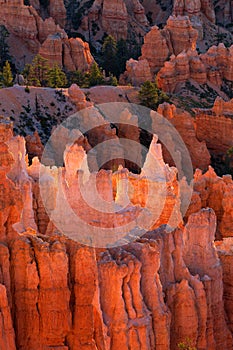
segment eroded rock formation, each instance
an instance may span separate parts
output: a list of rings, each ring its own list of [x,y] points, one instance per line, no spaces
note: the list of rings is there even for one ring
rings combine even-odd
[[[233,100],[226,102],[221,99],[222,98],[217,98],[212,109],[197,109],[196,114],[197,136],[199,140],[205,140],[208,148],[212,154],[225,154],[233,145],[233,122],[232,118],[233,112]]]
[[[65,24],[66,17],[66,13],[63,1],[49,1],[49,9],[50,17],[43,20],[40,16],[36,9],[36,3],[35,8],[31,6],[25,6],[23,1],[14,1],[0,2],[0,8],[2,15],[0,20],[0,24],[5,25],[10,34],[10,50],[12,55],[15,59],[19,66],[24,58],[24,64],[31,61],[32,55],[39,53],[50,60],[52,64],[57,63],[61,66],[63,66],[68,70],[80,69],[82,71],[88,69],[94,60],[90,53],[89,46],[80,39],[69,39],[63,28]],[[65,57],[62,59],[63,51],[65,51]],[[17,45],[19,40],[22,45]]]
[[[146,30],[149,25],[145,12],[143,5],[137,0],[130,1],[124,0],[117,1],[103,0],[95,0],[92,6],[88,11],[87,15],[82,20],[82,24],[79,29],[84,36],[87,37],[87,33],[89,33],[89,39],[95,38],[95,40],[102,38],[103,34],[106,33],[113,36],[117,40],[123,39],[127,39],[129,35],[129,25],[134,28],[134,33],[140,34],[142,37],[146,32]]]
[[[25,161],[25,143],[23,137],[13,137],[11,121],[1,119],[0,128],[1,180],[0,265],[0,322],[4,332],[0,342],[2,350],[39,350],[53,348],[65,350],[85,349],[117,350],[121,348],[175,350],[179,342],[183,342],[188,338],[197,349],[232,350],[232,303],[230,297],[232,293],[230,284],[231,244],[230,237],[219,243],[214,243],[216,225],[224,237],[229,237],[233,218],[230,206],[233,190],[231,176],[218,177],[211,168],[204,176],[198,169],[194,177],[194,197],[195,201],[183,224],[180,209],[180,192],[182,184],[176,179],[177,170],[164,164],[161,148],[154,136],[141,173],[136,175],[121,167],[114,172],[103,170],[95,173],[88,170],[87,155],[90,146],[82,134],[73,131],[71,136],[63,134],[68,143],[64,149],[64,167],[46,167],[36,157],[29,168]],[[160,107],[162,113],[174,123],[178,117],[189,124],[190,138],[199,147],[190,117],[165,104]],[[158,219],[147,226],[151,230],[140,237],[121,237],[125,226],[134,222],[145,225],[151,220],[148,211]],[[67,202],[80,218],[95,229],[88,233],[75,224],[69,211],[64,209]],[[124,138],[128,133],[131,140],[137,141],[139,136],[133,128],[131,135],[126,126],[118,122],[119,134]],[[53,226],[57,219],[64,220],[74,241],[62,234],[62,226]],[[119,234],[118,244],[106,249],[104,238],[109,242],[112,227],[114,235]],[[124,110],[121,120],[133,118],[129,111]],[[96,209],[115,208],[117,212],[102,213]],[[78,125],[83,129],[88,115],[84,114]],[[100,248],[89,247],[80,243],[85,240],[89,244],[96,243]],[[98,203],[94,201],[94,183],[99,194]],[[104,237],[100,233],[100,228],[107,228],[108,235]],[[77,87],[73,86],[69,94],[77,96]],[[95,131],[101,142],[103,128]],[[101,117],[94,108],[97,125]],[[89,143],[94,140],[94,135],[89,135]],[[94,234],[94,241],[90,241],[90,233]],[[159,208],[158,204],[164,201],[164,206]],[[164,185],[166,196],[162,198]],[[135,129],[138,121],[134,118]],[[222,108],[227,110],[229,104]]]
[[[196,0],[192,1],[188,0],[181,1],[179,0],[175,0],[174,3],[173,7],[173,11],[175,15],[187,15],[192,18],[198,16],[200,16],[202,12],[210,21],[214,23],[215,21],[215,13],[213,7],[212,1],[208,0]]]
[[[89,70],[90,66],[94,63],[94,59],[90,52],[89,44],[83,41],[79,38],[75,38],[68,39],[59,34],[55,34],[53,35],[49,35],[45,41],[44,41],[39,50],[39,54],[48,60],[50,65],[58,64],[59,66],[64,67],[69,71],[73,71],[78,70],[82,72]]]
[[[150,68],[152,76],[160,70],[171,55],[177,55],[183,51],[196,48],[196,43],[198,35],[197,31],[193,29],[190,21],[187,16],[170,16],[164,29],[160,30],[157,26],[153,26],[149,32],[144,36],[144,43],[142,46],[142,54],[138,61],[129,60],[126,65],[125,79],[136,85],[140,85],[140,83],[147,80],[151,80],[148,71],[148,63]],[[122,75],[122,82],[124,78]]]
[[[197,134],[195,122],[189,113],[176,108],[175,105],[171,105],[166,102],[158,107],[158,112],[169,120],[174,126],[181,136],[185,144],[188,149],[192,162],[194,169],[198,168],[206,170],[210,164],[210,155],[205,142],[205,138],[200,139]],[[169,159],[165,156],[166,161],[170,164]],[[202,142],[199,141],[202,140]]]
[[[159,28],[155,26],[151,30],[144,38],[144,43],[142,47],[142,54],[141,59],[147,59],[153,73],[157,72],[162,67],[164,63],[171,54],[177,55],[184,50],[193,49],[196,47],[197,31],[193,29],[189,20],[188,17],[180,17],[170,16],[165,27],[163,30],[159,30]]]
[[[191,79],[200,84],[211,83],[212,88],[219,90],[224,80],[232,81],[232,53],[233,47],[227,48],[222,43],[217,46],[213,46],[204,54],[199,55],[196,50],[190,50],[181,53],[177,56],[172,56],[169,61],[165,62],[164,67],[158,72],[158,79],[159,85],[164,91],[171,92],[179,90],[180,86]]]

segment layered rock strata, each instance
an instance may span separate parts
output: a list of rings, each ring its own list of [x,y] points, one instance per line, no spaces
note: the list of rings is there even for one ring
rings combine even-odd
[[[82,204],[77,196],[77,170],[83,169],[83,173],[91,182],[93,174],[84,172],[85,152],[78,142],[67,146],[64,155],[65,168],[60,169],[41,166],[37,159],[28,169],[25,160],[25,146],[23,138],[13,137],[11,122],[2,119],[0,126],[1,171],[2,175],[1,205],[0,284],[0,320],[3,331],[0,347],[4,350],[27,349],[38,350],[55,348],[64,350],[87,349],[116,350],[120,348],[175,350],[179,342],[184,342],[188,337],[192,345],[198,349],[221,349],[232,350],[231,303],[228,297],[231,292],[229,284],[230,242],[218,243],[219,260],[214,242],[218,202],[213,209],[199,209],[189,216],[185,226],[176,227],[180,221],[178,184],[175,169],[165,165],[161,157],[161,147],[153,140],[142,171],[148,176],[147,180],[131,174],[122,168],[112,174],[103,170],[97,174],[97,188],[102,198],[109,203],[115,202],[120,207],[127,205],[127,193],[131,200],[131,210],[121,210],[118,215],[118,224],[128,222],[134,216],[136,203],[143,208],[147,197],[151,206],[153,195],[159,191],[156,181],[160,183],[164,171],[167,190],[167,201],[156,230],[151,231],[129,243],[123,239],[123,245],[110,248],[94,249],[66,237],[55,227],[46,228],[47,235],[40,234],[40,224],[36,225],[39,212],[32,204],[44,190],[50,201],[46,206],[50,211],[50,220],[57,188],[57,179],[62,178],[67,200],[74,210],[80,210]],[[209,175],[195,174],[195,191],[199,193],[204,208],[219,197],[217,193],[225,193],[224,184],[231,183],[216,177],[209,169]],[[102,214],[91,224],[110,227],[113,221]],[[92,217],[91,209],[83,206],[86,221]],[[38,194],[32,189],[36,183],[40,184]],[[77,239],[79,226],[72,232]],[[157,160],[157,167],[152,167],[155,155]],[[148,185],[153,192],[144,193]],[[175,213],[173,223],[170,212]],[[171,223],[175,228],[169,227],[166,223]],[[88,200],[88,185],[85,194]],[[45,204],[42,200],[41,211]],[[46,193],[50,187],[50,195]],[[39,177],[40,166],[42,172]],[[80,238],[84,235],[82,230]]]
[[[68,70],[74,70],[78,69],[82,71],[89,69],[94,60],[90,52],[88,44],[79,39],[68,39],[67,35],[64,30],[65,20],[66,15],[63,1],[50,1],[49,9],[50,17],[43,20],[35,8],[31,6],[25,6],[23,1],[8,1],[4,2],[0,2],[0,8],[2,15],[0,20],[0,24],[6,27],[10,34],[10,51],[16,62],[19,66],[26,62],[30,62],[33,56],[38,53],[49,60],[52,66],[55,63],[65,67]],[[20,45],[17,44],[20,40]]]

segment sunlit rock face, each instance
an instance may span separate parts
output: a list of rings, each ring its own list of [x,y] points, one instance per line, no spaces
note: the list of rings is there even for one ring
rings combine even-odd
[[[143,81],[151,80],[148,71],[147,65],[149,64],[152,76],[160,70],[169,57],[169,56],[173,54],[177,55],[183,51],[186,50],[195,48],[198,35],[197,31],[193,29],[190,21],[187,16],[170,16],[164,29],[160,30],[157,26],[153,26],[149,32],[144,36],[144,43],[142,46],[142,54],[138,61],[129,60],[126,65],[126,78],[134,84],[139,85]],[[143,73],[144,75],[144,80],[143,79]]]
[[[1,188],[0,301],[0,320],[4,335],[0,340],[3,350],[56,348],[64,350],[75,349],[102,349],[109,350],[122,348],[145,349],[177,349],[177,344],[188,338],[197,349],[232,349],[232,310],[230,276],[231,248],[229,205],[232,188],[232,179],[228,176],[219,178],[211,168],[204,176],[198,169],[194,177],[194,195],[184,223],[180,211],[180,189],[184,184],[178,181],[176,169],[164,164],[161,146],[154,135],[140,174],[134,174],[121,166],[115,170],[90,171],[88,157],[91,146],[80,132],[72,133],[73,139],[62,130],[64,165],[59,167],[42,165],[38,158],[34,158],[31,165],[27,164],[24,137],[13,137],[11,121],[2,119],[0,125]],[[122,234],[122,227],[133,228],[135,224],[145,224],[148,219],[148,232],[130,239]],[[87,236],[81,225],[73,225],[71,213],[65,209],[68,202],[73,213],[95,229]],[[62,215],[71,237],[63,235],[61,228],[54,225]],[[214,243],[216,227],[222,228],[226,238],[221,242]],[[94,248],[89,235],[93,233],[100,238],[93,242],[101,248]],[[127,127],[119,123],[120,135],[127,134]],[[129,111],[125,110],[122,117],[131,119]],[[173,116],[175,109],[170,114],[165,104],[163,112]],[[98,230],[107,229],[105,238]],[[130,138],[137,140],[138,136],[134,131]],[[117,237],[120,244],[114,244]],[[111,234],[116,235],[111,242]],[[151,216],[158,220],[150,221]],[[160,209],[159,203],[165,203]],[[160,190],[166,188],[165,194]]]
[[[232,118],[233,114],[233,99],[226,102],[220,98],[216,98],[213,108],[205,110],[198,109],[196,114],[197,128],[197,134],[199,139],[201,140],[205,139],[208,147],[211,151],[212,154],[217,154],[226,153],[233,145],[232,139],[233,137],[232,132],[233,134],[232,128],[233,122]],[[209,133],[207,130],[208,127]]]
[[[215,13],[213,7],[212,1],[208,0],[196,0],[192,1],[188,0],[175,0],[174,3],[173,7],[173,11],[175,15],[187,15],[191,18],[198,16],[200,16],[202,12],[210,21],[214,23],[215,21]]]
[[[148,80],[152,81],[156,77],[159,87],[164,91],[170,93],[179,93],[185,85],[189,81],[199,85],[210,84],[219,96],[219,90],[224,91],[224,85],[226,81],[233,82],[232,71],[232,53],[233,51],[232,46],[221,43],[214,45],[210,43],[208,50],[201,50],[205,53],[200,54],[198,42],[205,40],[200,37],[199,28],[195,27],[195,23],[191,20],[194,17],[176,13],[169,17],[164,28],[160,30],[157,26],[153,26],[149,32],[144,37],[144,42],[142,46],[142,54],[138,60],[131,60],[127,61],[125,73],[121,75],[120,83],[125,84],[130,83],[136,86],[140,86],[144,82]],[[150,73],[149,75],[148,64],[150,68]],[[203,33],[203,26],[201,26],[202,31]]]
[[[210,155],[203,137],[200,143],[200,139],[197,134],[195,122],[191,115],[187,112],[177,108],[173,105],[166,103],[162,103],[158,108],[158,112],[170,121],[175,127],[178,131],[186,145],[189,151],[193,166],[194,169],[199,168],[203,170],[206,170],[210,164]],[[171,164],[172,160],[168,158],[168,156],[164,151],[164,157],[169,164]]]
[[[40,5],[36,2],[29,6],[25,6],[23,1],[13,1],[0,2],[0,7],[2,15],[0,19],[0,24],[5,26],[10,34],[10,52],[18,66],[22,68],[22,56],[24,59],[24,64],[31,61],[33,56],[38,53],[45,58],[49,60],[49,64],[52,66],[56,63],[62,67],[70,71],[78,70],[83,71],[87,71],[90,67],[94,60],[90,52],[89,45],[79,38],[68,38],[64,28],[66,21],[66,12],[63,0],[57,1],[49,1],[48,16],[44,20],[41,16],[41,12],[46,11],[40,9]]]

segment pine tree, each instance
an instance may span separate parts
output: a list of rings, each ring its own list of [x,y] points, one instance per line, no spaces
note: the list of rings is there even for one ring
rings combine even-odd
[[[68,84],[69,86],[73,84],[77,84],[80,87],[88,87],[87,81],[85,74],[78,70],[73,72],[68,72],[67,74]]]
[[[13,77],[10,64],[7,60],[3,68],[2,78],[3,80],[3,84],[5,87],[9,87],[13,85]]]
[[[31,65],[26,65],[23,74],[26,76],[28,84],[34,86],[47,86],[48,80],[48,74],[50,69],[49,67],[48,60],[39,55],[36,55],[33,60]]]
[[[31,86],[35,86],[40,87],[41,85],[41,84],[34,70],[34,66],[29,64],[26,64],[23,73],[23,75],[26,79],[27,84]]]
[[[117,53],[117,44],[115,39],[110,35],[105,38],[102,49],[103,59],[103,65],[102,63],[103,68],[106,72],[108,74],[113,73],[111,74],[116,75],[118,72]]]
[[[141,104],[149,108],[153,109],[157,109],[158,105],[166,101],[169,101],[169,97],[161,90],[157,87],[157,84],[150,81],[145,81],[147,82],[143,83],[139,92],[139,98],[141,102]]]
[[[0,25],[0,69],[2,70],[6,61],[11,61],[11,58],[9,54],[9,48],[7,43],[7,39],[9,35],[9,33],[4,25]]]
[[[125,71],[126,67],[126,61],[131,57],[128,48],[127,43],[124,39],[120,39],[117,43],[117,54],[116,54],[118,62],[116,76],[118,77]]]
[[[86,76],[89,83],[89,86],[102,85],[104,81],[104,77],[102,72],[98,66],[97,63],[93,63],[90,69],[90,71]]]
[[[118,81],[116,77],[111,74],[110,74],[109,78],[108,76],[107,84],[113,86],[117,86],[118,85]]]
[[[54,67],[49,70],[48,75],[48,86],[54,88],[61,88],[66,86],[67,82],[66,76],[65,74],[58,65],[55,65]]]

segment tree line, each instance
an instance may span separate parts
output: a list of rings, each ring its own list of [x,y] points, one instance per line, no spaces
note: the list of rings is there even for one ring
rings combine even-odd
[[[62,87],[66,87],[72,83],[76,83],[81,87],[87,87],[104,84],[109,85],[117,85],[117,80],[121,73],[125,72],[126,61],[131,57],[136,58],[134,52],[125,40],[122,39],[117,42],[111,35],[104,38],[101,52],[95,57],[98,63],[94,63],[88,72],[84,73],[78,70],[74,72],[65,71],[60,66],[56,64],[52,67],[50,67],[47,60],[39,55],[36,56],[31,64],[26,64],[22,72],[17,71],[9,54],[9,49],[7,41],[9,34],[6,28],[2,25],[0,29],[0,85],[7,87],[12,85],[13,81],[12,76],[19,72],[24,76],[26,84],[35,86]],[[3,77],[3,67],[5,72]]]
[[[95,61],[87,72],[75,71],[64,71],[57,63],[51,67],[48,60],[44,58],[39,54],[35,56],[31,64],[26,64],[22,72],[23,82],[26,87],[26,92],[30,91],[29,86],[43,87],[60,88],[69,87],[74,82],[82,88],[86,88],[98,85],[111,85],[116,86],[118,82],[117,78],[125,69],[125,64],[130,54],[125,40],[116,41],[112,36],[107,36],[103,42],[102,51],[99,59],[102,69]],[[8,32],[4,26],[0,26],[0,87],[9,87],[13,85],[14,81],[14,74],[15,68],[10,57],[7,42]],[[139,92],[139,99],[141,104],[152,109],[157,109],[159,104],[169,100],[168,96],[161,90],[160,90],[155,82],[147,81],[141,85]]]
[[[26,64],[21,74],[23,77],[24,85],[28,86],[45,87],[58,88],[62,88],[69,87],[71,84],[76,83],[81,87],[86,88],[97,85],[117,85],[117,79],[111,74],[106,77],[104,71],[94,62],[90,68],[90,70],[84,73],[80,71],[68,72],[63,71],[61,67],[57,64],[54,64],[51,68],[48,60],[39,55],[36,55],[33,60],[31,64]],[[13,78],[12,67],[9,61],[7,60],[4,65],[2,71],[0,71],[0,87],[9,87],[13,85]]]

